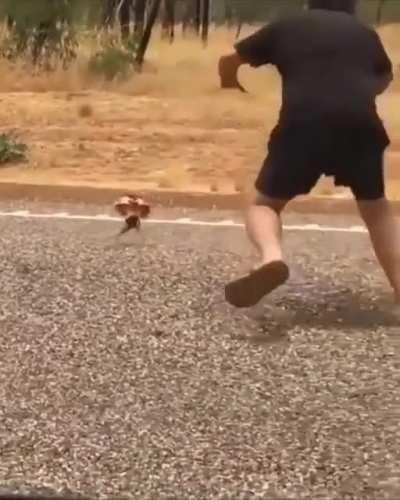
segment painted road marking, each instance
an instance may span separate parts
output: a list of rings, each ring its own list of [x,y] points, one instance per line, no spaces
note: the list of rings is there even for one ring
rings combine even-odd
[[[107,215],[107,214],[88,215],[82,214],[70,214],[67,212],[43,213],[33,213],[27,210],[22,210],[18,211],[0,211],[0,217],[39,219],[53,219],[66,220],[89,221],[122,222],[120,218]],[[189,218],[179,218],[177,219],[149,219],[143,222],[147,224],[166,225],[181,225],[194,226],[217,227],[238,227],[243,228],[245,224],[231,220],[209,221],[194,220]],[[323,232],[352,233],[362,234],[367,232],[363,226],[352,226],[348,227],[332,226],[326,226],[315,224],[307,224],[303,225],[284,225],[284,229],[288,231]]]

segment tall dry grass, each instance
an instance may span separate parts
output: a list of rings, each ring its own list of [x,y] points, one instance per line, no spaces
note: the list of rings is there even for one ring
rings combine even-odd
[[[145,96],[157,98],[177,98],[183,101],[181,105],[204,111],[205,116],[218,116],[223,120],[225,115],[232,126],[241,126],[242,120],[252,124],[259,124],[260,105],[267,109],[272,106],[275,112],[279,102],[279,77],[272,68],[265,68],[257,72],[245,68],[240,72],[244,86],[248,87],[249,94],[245,96],[235,94],[234,100],[230,92],[222,93],[218,89],[217,61],[221,54],[230,50],[235,40],[235,31],[223,28],[212,31],[208,48],[203,48],[199,39],[191,37],[185,39],[178,33],[175,43],[171,45],[162,41],[158,29],[154,32],[148,53],[144,71],[123,82],[106,83],[95,79],[87,72],[87,64],[90,56],[100,47],[95,37],[83,36],[80,41],[79,57],[68,71],[59,70],[49,74],[33,74],[23,62],[12,66],[4,60],[0,60],[0,92],[76,92],[92,90],[106,91],[133,96]],[[247,26],[242,34],[250,33],[253,29]],[[218,118],[216,125],[221,124]]]
[[[102,90],[134,96],[141,95],[157,98],[180,98],[183,106],[203,109],[206,115],[223,118],[224,114],[232,125],[240,126],[244,121],[249,125],[259,125],[260,119],[270,121],[275,119],[280,102],[280,80],[274,68],[266,67],[255,71],[249,68],[242,68],[240,78],[250,94],[242,95],[235,92],[234,100],[231,92],[220,92],[218,87],[217,62],[220,55],[231,50],[235,40],[235,30],[221,28],[212,30],[208,47],[204,49],[197,38],[181,38],[179,31],[175,43],[171,45],[162,41],[158,29],[154,32],[143,73],[134,75],[128,81],[109,84],[94,79],[88,74],[87,63],[89,58],[99,47],[98,37],[85,35],[81,36],[79,56],[75,64],[67,71],[56,71],[50,74],[32,74],[23,63],[11,66],[6,61],[0,61],[0,69],[2,76],[0,83],[0,92],[51,92],[58,91],[75,92],[91,90]],[[400,63],[400,25],[388,25],[378,30],[396,69],[396,77],[389,94],[389,101],[400,88],[397,69]],[[380,104],[385,118],[397,122],[393,108],[385,96]],[[248,26],[243,29],[242,37],[252,32],[257,28]],[[4,30],[0,34],[0,39],[4,34]]]
[[[230,30],[225,27],[211,30],[209,46],[204,50],[198,38],[194,37],[183,38],[178,31],[175,43],[171,45],[161,40],[159,29],[155,29],[147,56],[144,74],[134,76],[132,81],[122,84],[107,86],[110,90],[150,94],[158,96],[172,96],[187,97],[212,94],[216,88],[216,67],[218,59],[221,54],[231,50],[235,40],[235,29]],[[101,36],[94,33],[81,33],[78,61],[67,71],[55,71],[54,73],[33,75],[26,71],[26,66],[22,64],[11,67],[6,61],[0,61],[2,76],[0,83],[0,91],[6,92],[15,91],[71,91],[95,88],[104,88],[104,83],[92,80],[86,72],[87,61],[92,53],[99,49]],[[256,72],[244,68],[242,76],[245,84],[258,96],[264,95],[267,87],[274,91],[279,82],[272,68],[264,68]],[[400,25],[387,25],[377,30],[395,66],[400,65]],[[245,26],[242,31],[242,37],[254,32],[258,27]],[[6,27],[0,27],[0,42],[6,35]]]

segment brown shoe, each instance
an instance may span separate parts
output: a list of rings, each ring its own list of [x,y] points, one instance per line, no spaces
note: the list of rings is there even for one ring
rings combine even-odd
[[[286,263],[282,261],[275,261],[262,266],[245,276],[229,283],[225,288],[225,295],[227,302],[236,307],[241,308],[254,306],[265,296],[286,282],[289,277],[289,269]]]

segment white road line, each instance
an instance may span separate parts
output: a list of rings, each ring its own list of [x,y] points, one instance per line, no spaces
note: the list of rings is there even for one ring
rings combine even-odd
[[[54,219],[65,220],[121,222],[120,218],[111,216],[104,214],[93,215],[77,214],[70,214],[66,212],[44,213],[32,213],[27,210],[8,212],[0,211],[0,217],[36,219]],[[166,225],[205,226],[206,227],[244,227],[244,223],[235,222],[232,220],[210,221],[193,220],[189,218],[182,218],[178,219],[148,219],[145,224]],[[284,229],[288,231],[321,232],[354,233],[362,234],[367,232],[365,228],[361,226],[340,227],[328,226],[323,226],[316,224],[308,224],[304,225],[284,225]]]

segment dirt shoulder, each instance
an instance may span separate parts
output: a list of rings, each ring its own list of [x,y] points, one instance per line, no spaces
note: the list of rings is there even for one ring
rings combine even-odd
[[[12,201],[19,200],[50,203],[75,203],[93,205],[110,205],[124,192],[122,189],[81,186],[62,186],[0,182],[0,201]],[[248,196],[241,194],[224,194],[197,192],[183,192],[168,190],[139,190],[135,192],[144,198],[153,206],[180,208],[231,210],[242,210],[250,200]],[[342,198],[335,198],[328,196],[308,196],[299,198],[289,204],[288,211],[294,213],[333,214],[351,215],[356,213],[356,207],[352,199]],[[400,214],[400,202],[393,201],[396,211]]]
[[[0,198],[5,199],[19,199],[97,203],[111,203],[123,192],[141,193],[154,204],[179,207],[237,209],[245,204],[267,151],[267,138],[277,119],[280,105],[278,97],[279,83],[271,73],[266,72],[259,81],[242,76],[247,86],[255,90],[249,95],[219,91],[212,80],[203,83],[200,89],[183,92],[177,97],[178,92],[151,89],[149,81],[132,82],[132,87],[102,90],[49,90],[51,82],[43,89],[11,91],[7,89],[0,92],[0,133],[12,134],[28,146],[28,163],[0,168]],[[389,199],[400,200],[400,120],[393,110],[398,109],[400,93],[392,91],[379,101],[380,111],[388,128],[392,141],[386,160]],[[355,210],[347,189],[335,187],[330,179],[323,178],[308,197],[292,203],[290,209],[300,211],[348,213]]]

